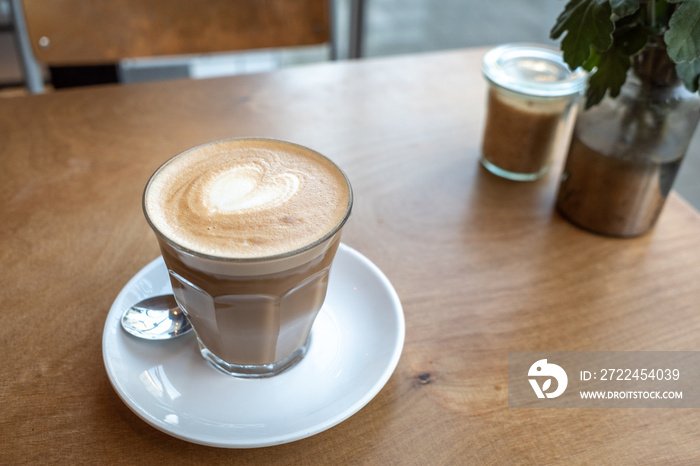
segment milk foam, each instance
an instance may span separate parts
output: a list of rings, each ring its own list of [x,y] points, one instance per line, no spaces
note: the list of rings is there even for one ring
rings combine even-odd
[[[228,170],[221,173],[212,180],[209,186],[204,189],[208,192],[208,204],[212,212],[238,212],[249,210],[274,208],[288,202],[296,193],[300,189],[302,174],[289,171],[272,176],[265,177],[265,168],[259,165],[251,164],[252,165],[235,166]]]
[[[300,249],[322,238],[345,221],[351,202],[350,188],[343,173],[328,159],[306,148],[281,141],[261,139],[233,139],[200,146],[173,158],[156,172],[147,186],[144,198],[144,207],[148,218],[156,229],[169,240],[187,249],[203,254],[227,258],[247,258],[266,257]]]

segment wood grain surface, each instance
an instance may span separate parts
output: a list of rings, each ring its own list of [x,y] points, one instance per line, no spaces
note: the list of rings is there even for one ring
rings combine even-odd
[[[698,464],[700,413],[695,409],[513,409],[508,407],[507,351],[700,350],[700,215],[673,192],[654,231],[642,237],[624,240],[602,237],[577,229],[553,210],[561,158],[550,174],[534,183],[510,182],[489,174],[478,164],[486,96],[480,69],[484,48],[293,68],[271,73],[218,79],[109,86],[6,99],[0,102],[0,299],[2,363],[0,369],[0,461],[5,464],[172,464],[176,463],[335,464]],[[342,240],[377,264],[393,283],[403,303],[407,326],[404,352],[395,373],[376,398],[351,418],[318,435],[285,445],[251,450],[231,450],[200,446],[175,439],[149,426],[130,411],[111,387],[102,361],[102,330],[112,302],[129,279],[160,252],[141,212],[141,192],[150,174],[171,155],[203,142],[234,136],[267,136],[295,141],[324,153],[343,167],[353,184],[356,203]],[[690,150],[700,150],[697,137]]]
[[[293,47],[322,44],[330,41],[330,18],[326,0],[136,0],[102,1],[62,0],[22,0],[31,43],[37,60],[42,63],[59,66],[113,63],[125,58],[208,53],[279,47]]]

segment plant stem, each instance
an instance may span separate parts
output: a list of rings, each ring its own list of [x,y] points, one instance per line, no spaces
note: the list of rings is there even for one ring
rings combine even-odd
[[[662,36],[651,36],[647,47],[640,53],[633,58],[633,68],[636,75],[640,78],[642,86],[667,86],[672,84],[678,80],[674,64],[668,56],[665,43]]]

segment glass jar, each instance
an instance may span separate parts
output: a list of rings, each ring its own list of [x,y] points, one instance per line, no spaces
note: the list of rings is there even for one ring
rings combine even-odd
[[[583,112],[577,119],[571,144],[561,179],[557,200],[557,210],[571,222],[591,232],[618,237],[633,237],[647,232],[655,225],[675,178],[700,117],[700,97],[686,89],[675,73],[675,66],[669,61],[663,49],[648,51],[638,57],[634,69],[630,71],[618,98],[605,97],[601,103]]]
[[[482,146],[481,164],[489,171],[504,178],[520,181],[531,181],[537,179],[547,172],[556,153],[565,150],[580,97],[585,87],[586,73],[582,70],[571,72],[557,49],[541,45],[523,44],[510,44],[497,47],[489,51],[483,59],[483,73],[489,85],[487,114]]]

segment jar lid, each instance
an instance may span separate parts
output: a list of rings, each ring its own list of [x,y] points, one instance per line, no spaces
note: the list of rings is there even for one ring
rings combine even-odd
[[[483,72],[487,79],[507,89],[525,94],[545,97],[564,96],[582,93],[585,89],[587,73],[580,68],[572,72],[563,60],[561,52],[555,48],[536,44],[506,44],[488,51],[483,60]]]

